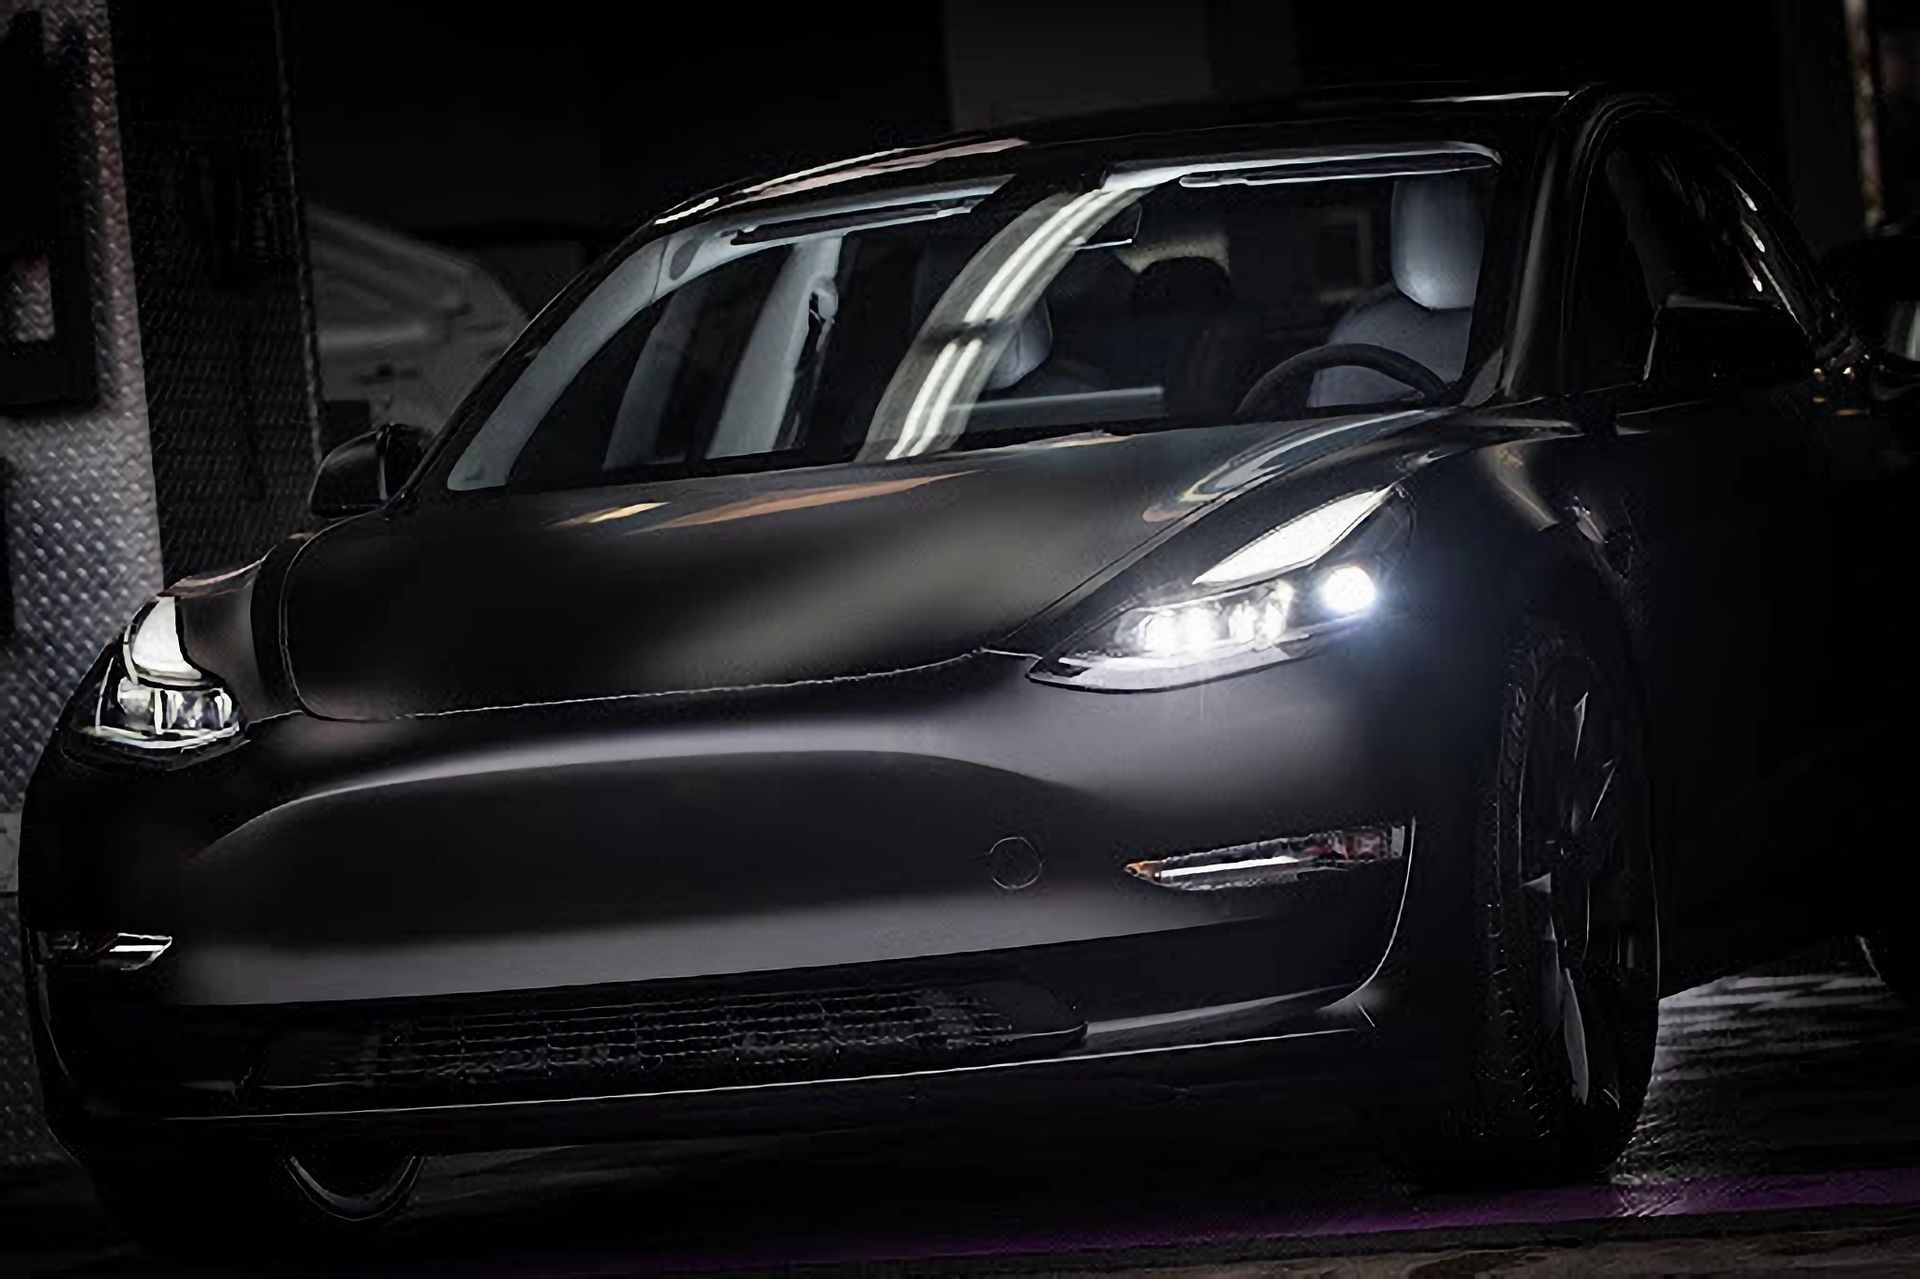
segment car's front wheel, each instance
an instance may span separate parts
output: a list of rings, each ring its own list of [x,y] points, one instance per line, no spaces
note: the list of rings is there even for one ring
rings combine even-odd
[[[1415,1173],[1429,1182],[1552,1181],[1588,1175],[1614,1160],[1630,1137],[1649,1083],[1657,1024],[1658,928],[1649,834],[1647,777],[1639,715],[1624,659],[1560,623],[1533,618],[1523,626],[1509,649],[1491,770],[1483,782],[1476,836],[1472,947],[1475,1016],[1470,1065],[1444,1113],[1415,1124],[1406,1150]]]
[[[380,1151],[312,1149],[292,1151],[239,1146],[214,1149],[95,1152],[85,1158],[86,1168],[107,1210],[150,1252],[182,1259],[236,1259],[289,1249],[333,1248],[354,1243],[401,1211],[409,1201],[421,1164],[419,1157]]]

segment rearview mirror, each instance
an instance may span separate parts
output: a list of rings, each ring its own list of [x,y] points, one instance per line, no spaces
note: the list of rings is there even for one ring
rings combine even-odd
[[[1810,374],[1815,359],[1811,344],[1801,327],[1783,309],[1764,303],[1732,303],[1675,295],[1655,315],[1653,340],[1648,362],[1648,379],[1653,385],[1672,389],[1707,391],[1726,388],[1768,386]]]
[[[324,457],[316,473],[308,504],[311,513],[323,519],[337,519],[378,508],[397,492],[424,458],[432,434],[420,428],[398,424],[387,424],[341,443]]]

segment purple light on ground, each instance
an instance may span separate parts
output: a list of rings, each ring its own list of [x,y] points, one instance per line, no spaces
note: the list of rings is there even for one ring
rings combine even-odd
[[[1206,1229],[1153,1228],[1075,1231],[982,1241],[976,1237],[914,1242],[876,1240],[864,1245],[807,1251],[786,1246],[765,1255],[743,1254],[652,1258],[656,1264],[701,1269],[772,1265],[841,1264],[1215,1245],[1240,1241],[1326,1239],[1475,1230],[1504,1226],[1561,1225],[1595,1221],[1720,1215],[1920,1203],[1920,1167],[1813,1174],[1709,1179],[1630,1185],[1588,1185],[1474,1196],[1455,1195],[1414,1197],[1390,1208],[1349,1213],[1305,1211],[1214,1222]]]

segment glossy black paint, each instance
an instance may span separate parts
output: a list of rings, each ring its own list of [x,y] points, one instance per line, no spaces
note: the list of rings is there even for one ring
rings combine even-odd
[[[338,445],[324,458],[317,471],[308,504],[312,514],[323,519],[334,519],[374,510],[398,493],[424,456],[431,442],[431,434],[421,429],[400,424],[386,424]]]
[[[1500,357],[1459,402],[1422,411],[1032,443],[884,465],[845,465],[535,495],[444,494],[445,447],[383,508],[293,540],[248,570],[179,587],[188,655],[229,684],[249,726],[244,739],[180,761],[122,760],[67,733],[49,748],[29,794],[22,874],[28,927],[161,933],[177,940],[162,965],[130,982],[41,968],[36,998],[49,1103],[62,1133],[84,1147],[171,1125],[252,1134],[395,1135],[432,1145],[495,1144],[565,1134],[836,1121],[867,1100],[1013,1088],[1068,1077],[1171,1079],[1204,1059],[1234,1078],[1272,1078],[1309,1036],[1338,1038],[1346,1078],[1442,1076],[1459,1060],[1474,824],[1506,639],[1530,610],[1618,639],[1632,659],[1650,731],[1668,987],[1858,920],[1870,874],[1806,876],[1809,846],[1865,846],[1885,811],[1874,731],[1905,712],[1904,656],[1878,619],[1903,565],[1899,520],[1913,482],[1899,374],[1840,331],[1801,368],[1674,391],[1577,387],[1562,378],[1575,214],[1592,155],[1622,120],[1666,119],[1654,101],[1588,93],[1568,101],[1371,107],[1311,120],[1039,143],[1019,163],[1046,166],[1392,135],[1481,140],[1507,159],[1483,283],[1506,320],[1472,346]],[[272,1111],[247,1098],[243,1052],[212,1068],[180,1047],[209,1024],[234,1025],[242,1046],[364,1006],[453,1010],[507,996],[898,967],[1023,974],[1060,994],[1087,1020],[1083,1041],[1044,1060],[917,1076],[634,1097]],[[1267,529],[1334,496],[1397,482],[1414,524],[1380,619],[1301,660],[1182,690],[1108,696],[1030,682],[1031,663],[1098,618],[1194,575]],[[1127,860],[1383,820],[1415,824],[1409,860],[1296,889],[1174,894],[1125,875]],[[996,884],[990,850],[1008,836],[1031,841],[1044,868],[1029,888]]]

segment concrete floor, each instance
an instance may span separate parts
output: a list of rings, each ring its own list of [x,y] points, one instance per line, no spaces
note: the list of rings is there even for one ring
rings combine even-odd
[[[423,1175],[419,1203],[374,1253],[333,1271],[352,1274],[587,1275],[867,1264],[922,1272],[1167,1269],[1180,1273],[1431,1275],[1486,1272],[1715,1273],[1813,1268],[1846,1274],[1920,1270],[1920,1023],[1839,949],[1688,992],[1666,1002],[1655,1083],[1635,1141],[1608,1181],[1556,1190],[1475,1196],[1420,1195],[1400,1185],[1347,1126],[1178,1105],[1046,1131],[941,1131],[672,1148],[607,1146],[440,1160]],[[69,1173],[0,1188],[0,1273],[137,1274],[151,1271],[94,1206],[83,1178]],[[261,1259],[278,1272],[297,1258]]]

